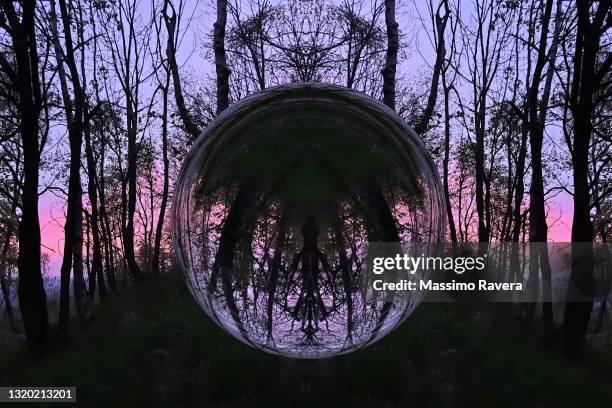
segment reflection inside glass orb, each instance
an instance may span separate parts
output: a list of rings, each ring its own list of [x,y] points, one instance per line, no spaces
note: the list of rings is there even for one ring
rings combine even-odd
[[[434,167],[418,138],[396,114],[371,98],[344,88],[318,84],[299,84],[273,88],[254,95],[233,106],[214,120],[194,144],[183,165],[176,187],[173,219],[175,250],[193,296],[211,318],[234,337],[255,348],[295,358],[320,358],[353,351],[380,339],[404,320],[416,308],[422,294],[388,298],[373,290],[365,258],[372,242],[439,242],[443,236],[443,208],[439,183]]]

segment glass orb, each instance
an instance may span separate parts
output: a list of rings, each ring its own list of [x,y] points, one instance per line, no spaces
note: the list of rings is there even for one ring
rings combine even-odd
[[[419,138],[395,113],[377,101],[361,93],[337,86],[307,83],[275,87],[253,95],[230,107],[213,121],[193,145],[184,162],[177,181],[173,209],[173,235],[176,255],[192,294],[207,315],[231,335],[254,348],[294,358],[323,358],[357,350],[382,338],[409,316],[422,298],[421,292],[388,298],[373,290],[366,260],[368,248],[373,242],[392,242],[398,244],[442,241],[444,234],[444,217],[442,191],[434,165]]]

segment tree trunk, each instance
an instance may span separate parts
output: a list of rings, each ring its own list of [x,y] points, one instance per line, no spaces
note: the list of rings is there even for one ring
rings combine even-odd
[[[68,329],[70,301],[70,285],[72,261],[73,241],[73,208],[68,208],[64,228],[64,239],[63,258],[60,270],[59,331],[62,337],[67,336]],[[63,65],[64,53],[60,45],[57,20],[54,0],[51,4],[50,20],[57,65],[58,65],[58,74],[64,105],[66,119],[68,128],[72,128],[74,122],[69,92],[65,70]],[[74,181],[72,177],[69,177],[69,181],[68,204],[74,195]],[[71,176],[73,171],[72,156],[71,152],[71,162],[70,166]],[[70,147],[72,151],[72,141]]]
[[[591,205],[588,176],[588,153],[592,134],[593,96],[598,86],[595,70],[602,32],[602,27],[609,12],[610,2],[600,2],[591,23],[590,18],[591,2],[577,2],[577,26],[573,76],[571,87],[570,104],[574,119],[573,131],[574,135],[572,160],[574,169],[573,177],[574,185],[574,210],[572,226],[572,268],[567,296],[564,321],[565,349],[569,357],[575,358],[583,354],[587,329],[592,308],[593,282],[593,249],[581,247],[577,243],[587,246],[592,244],[594,237],[594,231],[590,213]]]
[[[200,135],[200,130],[196,124],[186,106],[180,80],[178,65],[176,59],[176,28],[178,17],[174,10],[172,4],[169,0],[165,0],[163,11],[164,20],[167,31],[167,43],[166,52],[168,67],[172,75],[173,85],[177,108],[185,129],[194,139]],[[168,8],[170,8],[172,13],[168,15]]]
[[[163,171],[163,183],[162,200],[160,206],[158,219],[156,229],[153,255],[152,260],[152,270],[155,275],[159,273],[160,254],[161,248],[161,239],[163,232],[163,227],[169,191],[169,169],[168,146],[168,97],[170,77],[169,76],[169,72],[166,76],[166,82],[163,91],[162,124],[162,149]]]
[[[40,227],[38,213],[38,193],[40,150],[38,122],[42,104],[41,89],[38,68],[38,57],[35,27],[35,1],[24,2],[20,14],[23,21],[18,21],[18,16],[13,2],[2,2],[3,10],[13,31],[13,48],[16,63],[15,86],[19,99],[18,108],[20,127],[20,135],[23,148],[23,181],[21,219],[19,226],[18,274],[19,278],[18,292],[20,308],[30,351],[39,356],[44,355],[46,350],[48,331],[48,317],[45,292],[41,270],[41,248]]]
[[[419,136],[427,130],[430,121],[433,114],[437,98],[439,81],[443,67],[446,54],[445,35],[445,30],[448,19],[450,13],[447,0],[443,0],[438,9],[434,17],[437,37],[436,44],[436,57],[433,72],[428,100],[425,108],[414,129]],[[440,10],[444,6],[445,14],[440,16]]]
[[[229,106],[229,82],[230,70],[227,64],[225,48],[225,32],[227,16],[227,0],[217,0],[217,18],[213,28],[213,39],[215,62],[217,86],[217,115]]]
[[[134,107],[133,95],[131,93],[129,86],[125,87],[127,107],[127,137],[128,141],[127,164],[127,207],[126,222],[123,229],[123,236],[124,254],[130,274],[134,280],[138,281],[144,277],[140,268],[136,260],[134,237],[135,232],[134,223],[134,218],[136,206],[137,182],[137,148],[136,144],[137,132],[137,113]]]
[[[489,239],[489,226],[486,221],[487,217],[485,213],[485,185],[486,181],[484,149],[485,129],[485,112],[484,95],[481,95],[481,101],[476,104],[477,108],[475,116],[476,125],[475,134],[476,142],[474,146],[475,164],[475,194],[478,223],[478,241],[481,243],[488,243]]]
[[[84,326],[89,322],[91,315],[90,302],[83,274],[83,222],[82,199],[82,188],[79,176],[75,183],[75,195],[77,201],[74,205],[78,210],[74,210],[74,217],[73,232],[74,236],[73,261],[73,287],[77,316],[79,325]]]
[[[67,335],[67,326],[69,315],[68,287],[70,279],[70,266],[73,271],[73,285],[77,314],[80,324],[85,324],[89,319],[89,300],[83,275],[83,258],[82,189],[80,171],[84,108],[85,101],[78,71],[75,61],[73,51],[70,15],[64,0],[59,0],[59,4],[63,23],[66,49],[62,50],[59,40],[55,10],[55,2],[51,0],[51,28],[53,32],[55,50],[68,130],[70,150],[69,182],[67,204],[67,214],[65,226],[64,256],[61,268],[60,313],[60,331],[63,335]],[[71,100],[63,64],[65,62],[69,68],[74,96],[74,105]]]
[[[552,293],[550,271],[550,265],[543,265],[544,260],[548,261],[548,257],[543,254],[547,249],[542,246],[547,242],[547,229],[542,158],[542,150],[545,120],[548,100],[538,98],[540,84],[543,70],[547,60],[547,48],[548,28],[552,12],[553,0],[546,0],[544,11],[541,21],[540,39],[538,43],[538,53],[532,81],[527,92],[528,123],[530,138],[532,173],[530,189],[529,238],[531,245],[530,257],[535,259],[530,264],[530,281],[536,282],[536,289],[540,268],[542,272],[543,295],[547,296]],[[552,302],[543,302],[543,314],[546,337],[552,336]],[[535,305],[535,297],[532,302],[526,304],[532,309]],[[530,320],[533,318],[533,310],[525,317]],[[548,64],[554,64],[554,60],[549,60]],[[531,296],[537,297],[537,292]]]
[[[85,212],[85,228],[86,232],[85,234],[86,238],[85,243],[85,268],[87,273],[88,279],[88,294],[91,301],[94,301],[95,295],[96,286],[96,282],[95,275],[93,275],[93,269],[91,265],[91,222],[86,211]]]
[[[398,61],[399,36],[398,29],[398,24],[395,17],[395,8],[396,4],[395,0],[385,0],[385,19],[387,30],[387,46],[385,64],[382,70],[383,84],[383,103],[393,110],[395,110],[396,96],[396,69]]]
[[[10,329],[13,333],[17,333],[17,328],[12,303],[10,296],[10,281],[7,281],[7,275],[8,265],[7,258],[10,247],[11,238],[14,232],[10,223],[11,219],[8,224],[2,247],[2,254],[0,260],[0,287],[4,301],[5,310]],[[15,213],[16,205],[12,205],[11,216]]]
[[[104,236],[104,240],[106,271],[109,286],[112,291],[117,291],[117,286],[114,259],[114,252],[112,232],[110,227],[110,223],[106,209],[105,184],[105,176],[104,172],[105,160],[105,135],[103,135],[101,139],[100,172],[99,184],[100,212],[100,218],[101,231]]]
[[[444,96],[444,111],[445,115],[444,130],[444,147],[443,170],[443,185],[445,198],[446,214],[447,214],[451,243],[458,243],[456,228],[450,198],[449,175],[450,147],[450,105],[449,107],[450,88],[447,83],[446,70],[443,70],[442,77]]]
[[[87,125],[84,133],[85,139],[85,148],[87,164],[88,182],[88,193],[91,209],[91,214],[90,219],[92,239],[93,243],[92,248],[92,266],[91,264],[92,276],[97,280],[98,292],[101,300],[106,299],[106,287],[104,278],[100,226],[100,219],[98,207],[96,169],[91,142],[91,135],[89,126]]]

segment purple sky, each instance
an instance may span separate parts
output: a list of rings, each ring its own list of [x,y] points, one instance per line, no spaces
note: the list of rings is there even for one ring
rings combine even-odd
[[[214,20],[214,8],[211,0],[187,0],[184,16],[183,27],[187,27],[178,51],[178,61],[185,71],[201,73],[203,78],[213,74],[213,66],[203,55],[202,47],[199,43],[203,33],[208,32]],[[398,2],[398,21],[402,32],[413,47],[399,67],[399,73],[430,72],[434,57],[431,41],[419,20],[419,14],[423,17],[427,17],[427,9],[422,6],[426,3],[414,0],[420,7],[416,8],[412,0]],[[50,255],[49,269],[52,274],[59,273],[62,256],[64,212],[64,201],[48,191],[40,197],[39,208],[43,252]],[[548,206],[549,241],[565,242],[570,240],[573,205],[570,194],[563,192],[547,202]],[[66,145],[65,134],[54,135],[49,145],[57,144]],[[143,18],[150,13],[150,2],[143,1],[141,14]],[[463,17],[471,12],[470,2],[464,2]],[[556,140],[555,135],[547,135]]]

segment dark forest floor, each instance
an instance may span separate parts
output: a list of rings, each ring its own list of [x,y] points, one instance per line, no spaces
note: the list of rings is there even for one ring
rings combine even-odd
[[[66,345],[53,344],[51,354],[44,361],[32,361],[22,349],[0,351],[0,385],[76,385],[78,405],[107,407],[146,406],[178,407],[209,406],[323,407],[332,406],[439,407],[612,407],[612,365],[609,356],[591,350],[582,363],[568,362],[557,348],[547,349],[540,346],[535,335],[525,335],[513,322],[516,312],[508,305],[492,305],[422,304],[400,328],[373,346],[348,355],[320,361],[296,361],[273,356],[253,350],[231,338],[209,320],[192,299],[182,281],[177,276],[161,276],[122,292],[114,300],[97,308],[95,323],[86,331],[74,329],[73,343]]]

